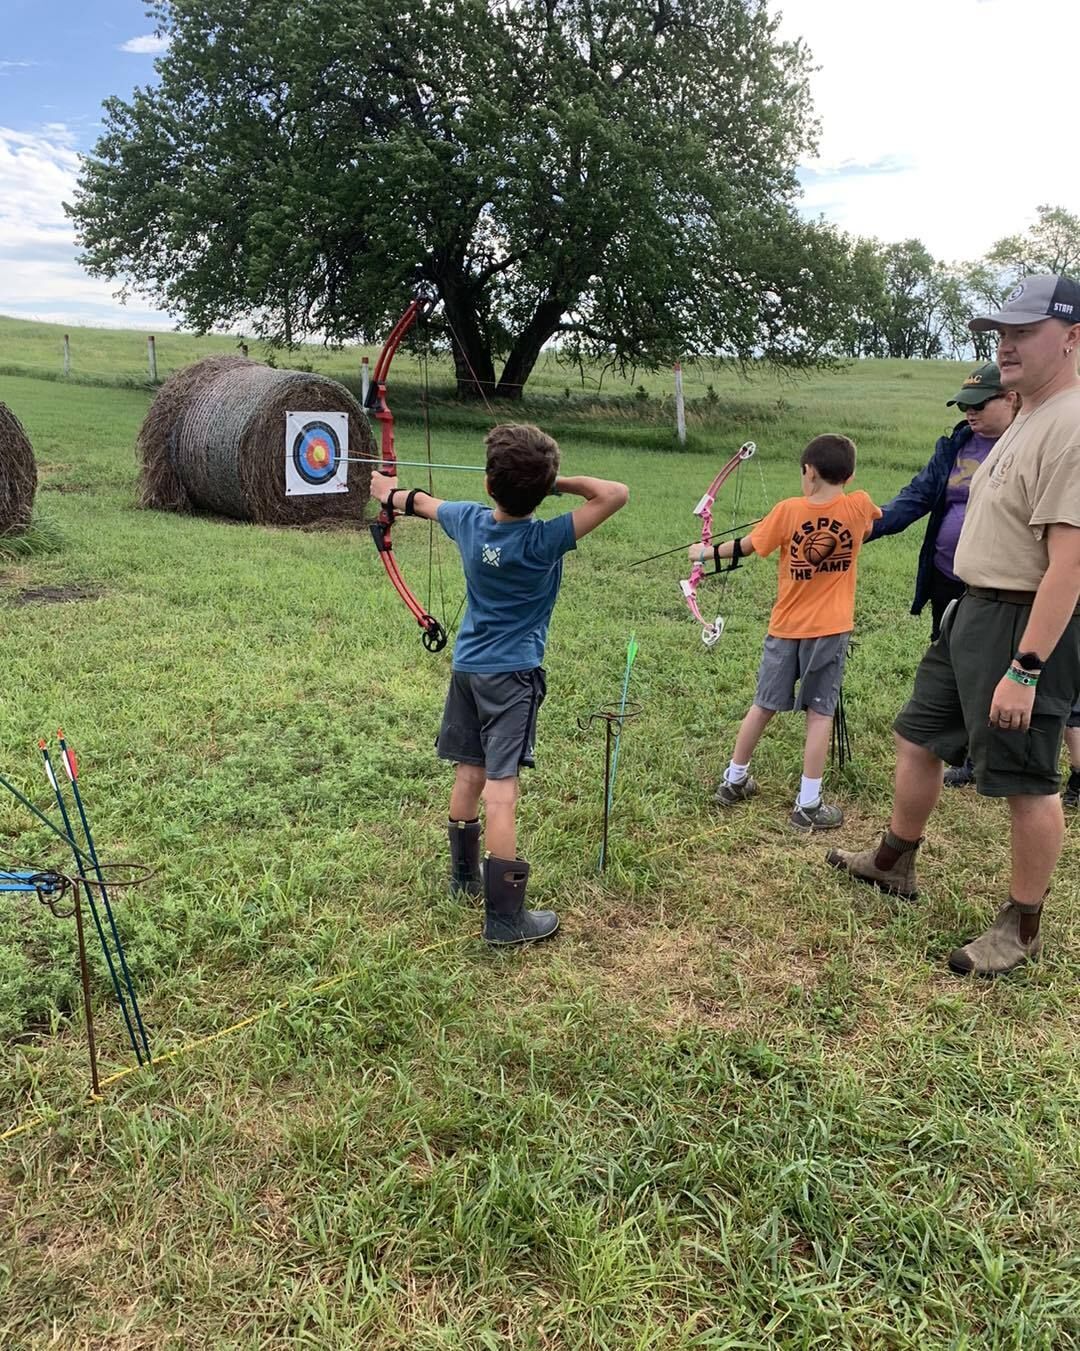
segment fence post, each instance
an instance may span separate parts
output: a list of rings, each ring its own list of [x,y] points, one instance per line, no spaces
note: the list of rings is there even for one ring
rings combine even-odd
[[[65,333],[63,342],[64,346],[63,365],[63,371],[65,378],[70,377],[71,369],[71,362],[70,339],[69,335]]]
[[[365,355],[362,359],[361,364],[361,389],[362,395],[361,402],[363,406],[366,406],[370,380],[369,358]]]
[[[155,337],[151,334],[147,340],[149,374],[151,382],[156,383],[158,378]]]
[[[681,445],[685,445],[686,437],[685,412],[684,401],[682,371],[681,363],[676,363],[674,367],[674,379],[676,418],[676,427],[678,440]]]

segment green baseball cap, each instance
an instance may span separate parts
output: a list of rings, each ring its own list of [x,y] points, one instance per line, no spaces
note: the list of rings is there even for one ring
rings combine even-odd
[[[1001,381],[999,368],[996,363],[990,362],[981,366],[968,377],[955,397],[947,402],[946,407],[957,405],[966,408],[983,404],[993,397],[1005,393]]]

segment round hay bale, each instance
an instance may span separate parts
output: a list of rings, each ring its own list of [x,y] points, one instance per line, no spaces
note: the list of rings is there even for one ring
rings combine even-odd
[[[250,364],[245,357],[220,356],[208,358],[175,372],[161,386],[141,427],[137,441],[137,457],[140,466],[139,483],[139,505],[145,508],[178,512],[192,511],[195,506],[178,475],[170,449],[178,423],[192,397],[223,370]]]
[[[0,402],[0,535],[22,534],[30,524],[37,483],[37,468],[31,443],[20,421],[4,403]]]
[[[339,412],[348,414],[350,459],[374,457],[375,446],[370,424],[361,406],[345,387],[324,376],[272,368],[240,357],[214,357],[180,371],[162,385],[139,434],[141,505],[171,511],[205,511],[261,524],[300,525],[327,519],[362,519],[369,496],[371,465],[356,463],[347,464],[348,493],[285,496],[285,416],[288,411]]]

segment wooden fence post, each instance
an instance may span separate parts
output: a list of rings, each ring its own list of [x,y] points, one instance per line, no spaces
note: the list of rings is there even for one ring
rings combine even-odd
[[[149,375],[151,382],[157,383],[158,377],[155,337],[151,335],[147,338]]]
[[[65,333],[63,342],[64,346],[63,365],[63,371],[65,378],[70,377],[71,369],[71,360],[70,339],[69,335]]]
[[[674,379],[676,418],[676,427],[678,440],[681,445],[685,445],[686,437],[685,410],[684,403],[682,370],[681,363],[677,363],[674,367]]]
[[[362,405],[366,407],[370,381],[370,374],[369,359],[366,355],[362,358],[361,365],[361,386],[362,396],[361,401]]]

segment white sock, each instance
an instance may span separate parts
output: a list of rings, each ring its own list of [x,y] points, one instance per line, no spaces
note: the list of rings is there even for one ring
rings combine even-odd
[[[820,800],[822,780],[821,778],[813,779],[802,776],[800,789],[795,806],[804,808],[815,805]]]
[[[733,785],[737,785],[745,781],[748,774],[749,764],[738,764],[732,759],[724,775],[725,782]]]

